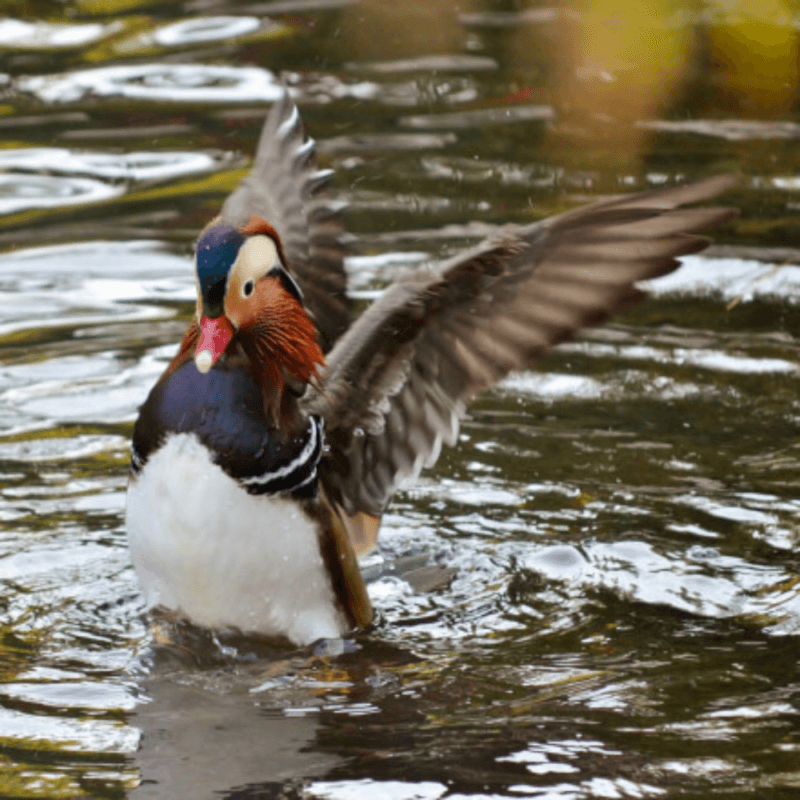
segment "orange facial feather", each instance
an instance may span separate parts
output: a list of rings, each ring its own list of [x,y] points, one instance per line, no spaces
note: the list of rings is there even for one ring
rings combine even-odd
[[[278,278],[267,278],[256,285],[252,306],[259,309],[256,315],[242,324],[241,331],[244,336],[251,339],[258,351],[261,360],[275,363],[303,382],[308,382],[319,366],[324,363],[324,357],[317,341],[317,334],[314,324],[302,306],[283,286]]]

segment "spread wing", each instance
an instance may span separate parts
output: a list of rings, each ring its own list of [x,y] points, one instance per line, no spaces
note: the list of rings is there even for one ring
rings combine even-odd
[[[324,191],[332,172],[317,169],[314,140],[306,138],[297,108],[286,91],[271,109],[261,134],[252,171],[223,204],[221,220],[237,227],[245,226],[253,215],[259,216],[271,224],[279,235],[290,269],[304,292],[306,306],[313,316],[322,337],[323,349],[328,350],[349,324],[349,306],[345,291],[343,205],[328,198]]]
[[[442,442],[453,445],[467,401],[511,370],[528,368],[551,348],[585,326],[601,323],[618,309],[644,296],[633,283],[668,273],[678,267],[676,257],[704,249],[709,241],[694,232],[720,225],[736,215],[734,208],[679,208],[682,204],[704,201],[731,187],[736,181],[728,175],[687,186],[601,201],[525,227],[509,229],[504,238],[459,255],[432,272],[420,273],[395,284],[360,317],[331,351],[320,389],[304,401],[308,411],[324,416],[330,450],[319,471],[328,495],[350,515],[379,517],[401,481],[436,461]]]

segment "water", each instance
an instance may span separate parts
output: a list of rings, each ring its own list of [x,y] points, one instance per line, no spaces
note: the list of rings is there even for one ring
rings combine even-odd
[[[14,5],[0,22],[0,462],[0,797],[301,798],[341,800],[794,797],[800,787],[800,627],[798,451],[798,161],[791,14],[782,6],[764,22],[710,5],[703,14],[657,6],[647,24],[619,9],[571,12],[507,3],[194,2],[75,2]],[[336,169],[335,189],[350,205],[352,294],[364,303],[405,268],[471,244],[504,222],[532,220],[602,194],[739,170],[743,181],[725,201],[742,207],[742,218],[717,234],[714,248],[653,285],[654,299],[560,348],[534,371],[512,375],[472,405],[457,447],[397,497],[385,519],[380,551],[365,564],[382,624],[341,653],[301,651],[186,632],[182,646],[169,645],[145,615],[128,555],[123,521],[128,442],[137,406],[170,358],[194,307],[190,244],[243,174],[279,77],[292,86],[325,165]],[[437,567],[438,587],[419,592],[398,575],[397,565]],[[751,68],[767,52],[770,73]]]

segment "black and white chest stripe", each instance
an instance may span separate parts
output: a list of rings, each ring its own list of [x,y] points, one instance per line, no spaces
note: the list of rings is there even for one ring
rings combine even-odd
[[[240,484],[251,494],[265,494],[281,492],[297,493],[306,488],[312,488],[316,494],[317,466],[321,457],[324,439],[324,423],[320,418],[311,416],[302,449],[290,462],[272,468],[268,468],[262,473],[246,477],[237,478]]]
[[[307,497],[316,496],[317,467],[321,457],[324,443],[324,423],[319,417],[311,417],[304,438],[300,439],[303,448],[287,463],[277,465],[271,464],[266,465],[263,471],[250,475],[255,465],[251,465],[245,474],[237,474],[238,470],[230,468],[234,465],[221,464],[217,454],[212,453],[212,460],[217,463],[251,495],[286,493]],[[148,459],[141,455],[134,442],[131,448],[130,470],[134,476],[140,475]]]
[[[133,475],[138,476],[147,460],[138,452],[138,451],[134,442],[132,442],[131,449],[130,470]]]
[[[257,495],[283,493],[303,497],[314,497],[317,490],[317,467],[322,455],[324,442],[324,427],[322,419],[316,416],[309,417],[300,432],[289,435],[264,420],[260,392],[248,371],[230,369],[221,363],[205,375],[201,375],[190,361],[155,386],[141,409],[134,431],[131,455],[131,472],[135,479],[144,472],[147,462],[174,434],[193,434],[208,450],[212,461],[249,493]]]

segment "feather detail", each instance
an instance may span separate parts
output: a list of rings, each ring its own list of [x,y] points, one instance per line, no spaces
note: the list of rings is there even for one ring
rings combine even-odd
[[[277,420],[288,416],[287,375],[304,385],[308,384],[324,363],[324,357],[317,340],[317,332],[314,324],[300,303],[286,290],[278,279],[268,278],[258,283],[255,290],[257,295],[254,305],[260,309],[256,317],[241,326],[238,336],[244,349],[251,361],[251,367],[256,375],[264,398],[265,412],[270,419]]]
[[[550,349],[585,326],[603,322],[613,313],[644,297],[633,283],[663,275],[678,267],[677,257],[704,249],[709,242],[697,232],[725,223],[737,213],[727,208],[678,208],[679,204],[704,201],[734,186],[735,178],[719,177],[692,185],[608,199],[523,227],[508,226],[500,239],[489,240],[432,270],[421,270],[396,282],[351,326],[329,354],[327,366],[320,379],[321,390],[299,400],[303,411],[325,418],[329,447],[318,474],[327,494],[348,516],[380,517],[401,481],[416,477],[423,466],[433,465],[443,444],[454,445],[467,402],[511,370],[528,368]]]
[[[344,268],[344,255],[348,238],[343,225],[343,204],[328,198],[325,188],[332,172],[317,169],[314,142],[306,138],[300,116],[287,91],[271,110],[263,128],[252,172],[225,202],[219,220],[238,229],[249,228],[255,215],[257,220],[269,220],[282,246],[281,258],[284,266],[297,281],[305,296],[305,306],[316,325],[324,351],[328,350],[350,324],[350,303],[346,295],[346,276]]]

